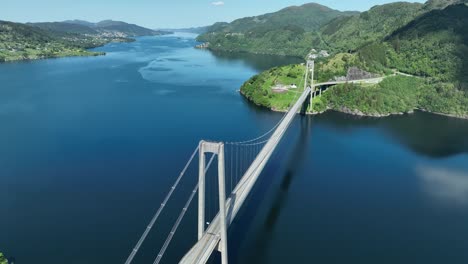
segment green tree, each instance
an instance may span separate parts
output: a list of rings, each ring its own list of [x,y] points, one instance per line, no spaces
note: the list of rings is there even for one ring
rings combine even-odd
[[[4,257],[3,253],[0,252],[0,264],[8,264],[8,260]]]

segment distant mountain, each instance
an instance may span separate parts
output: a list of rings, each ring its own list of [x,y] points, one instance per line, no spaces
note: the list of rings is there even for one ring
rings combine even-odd
[[[238,51],[265,54],[304,56],[312,49],[324,49],[332,53],[347,52],[355,52],[364,46],[381,41],[387,36],[424,14],[433,10],[439,10],[462,3],[467,4],[468,0],[430,0],[423,4],[418,3],[398,2],[375,6],[368,11],[362,13],[354,12],[342,12],[314,3],[289,7],[274,13],[239,19],[229,23],[220,22],[208,27],[207,32],[199,36],[198,40],[207,44],[199,46],[218,51]]]
[[[78,24],[63,22],[44,22],[40,23],[26,23],[29,25],[37,27],[45,30],[64,33],[83,34],[95,35],[99,34],[98,30],[95,29],[83,24]]]
[[[43,29],[57,32],[68,33],[84,34],[91,35],[99,35],[107,37],[118,37],[122,38],[143,36],[167,34],[168,32],[157,31],[146,28],[140,26],[119,21],[107,20],[102,21],[97,23],[93,23],[85,21],[79,20],[68,20],[63,22],[34,23],[29,24]]]
[[[183,32],[190,33],[201,34],[206,33],[209,27],[207,26],[203,26],[205,27],[196,27],[188,28],[170,29],[157,29],[158,31],[173,32]]]
[[[126,23],[121,21],[108,20],[104,20],[95,24],[95,27],[110,27],[119,26],[123,26],[130,25]]]
[[[316,3],[310,3],[300,6],[293,6],[285,8],[277,12],[267,14],[253,17],[249,17],[236,20],[231,23],[216,23],[212,28],[208,28],[208,32],[217,32],[219,31],[237,33],[247,33],[252,31],[270,29],[287,26],[302,28],[305,31],[313,31],[318,29],[323,25],[329,22],[337,17],[356,14],[359,12],[341,12]]]
[[[89,38],[82,35],[69,33],[56,33],[33,26],[24,24],[4,21],[0,21],[0,62],[19,60],[48,58],[68,56],[79,56],[98,55],[103,53],[97,53],[86,51],[85,48],[98,46],[107,43],[105,40],[99,39]]]
[[[95,25],[95,23],[90,22],[82,20],[65,20],[67,21],[63,21],[63,23],[76,24],[90,27],[94,27]]]
[[[98,22],[95,27],[99,30],[109,31],[114,32],[120,32],[124,34],[129,37],[142,36],[156,35],[160,35],[163,33],[159,31],[156,31],[133,24],[129,24],[124,22],[118,21],[106,20],[104,21]]]
[[[249,17],[236,20],[231,23],[217,23],[208,28],[207,32],[199,36],[198,40],[204,42],[209,42],[209,48],[214,50],[231,51],[239,51],[257,53],[286,55],[301,56],[305,55],[314,46],[318,47],[322,44],[320,37],[317,33],[317,29],[338,17],[347,16],[358,14],[358,12],[342,12],[314,3],[298,6],[294,6],[283,9],[277,12],[253,17]]]

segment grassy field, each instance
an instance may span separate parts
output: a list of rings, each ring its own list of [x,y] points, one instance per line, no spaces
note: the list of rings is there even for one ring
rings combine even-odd
[[[273,68],[267,71],[253,77],[244,84],[241,88],[241,93],[254,103],[258,105],[279,111],[284,111],[288,109],[294,101],[294,99],[300,96],[304,88],[304,83],[305,65],[291,65],[287,66]],[[272,88],[276,85],[283,85],[288,86],[294,83],[298,89],[290,89],[284,93],[273,92]]]

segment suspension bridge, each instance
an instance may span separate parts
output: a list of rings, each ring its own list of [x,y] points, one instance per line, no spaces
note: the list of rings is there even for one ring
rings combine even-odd
[[[295,97],[290,108],[272,129],[259,137],[239,142],[223,142],[201,141],[193,153],[148,225],[124,264],[131,264],[143,243],[155,224],[169,200],[185,175],[198,153],[198,181],[181,211],[166,240],[153,263],[156,264],[160,263],[191,203],[198,192],[198,239],[194,246],[186,253],[180,261],[181,264],[206,263],[216,249],[221,253],[221,263],[228,264],[228,244],[227,230],[246,200],[260,175],[297,113],[307,108],[313,95],[313,86],[314,61],[307,61],[305,70],[303,92]],[[207,219],[206,209],[207,173],[214,161],[217,156],[217,173],[219,212],[211,219]],[[207,155],[211,155],[207,163]]]

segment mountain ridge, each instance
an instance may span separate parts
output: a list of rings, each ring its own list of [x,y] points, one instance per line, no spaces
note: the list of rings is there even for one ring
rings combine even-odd
[[[279,11],[258,16],[247,17],[235,20],[230,23],[220,22],[214,24],[210,27],[208,27],[207,32],[199,36],[197,40],[203,42],[207,42],[210,49],[221,51],[235,51],[265,54],[288,55],[296,56],[300,57],[306,54],[311,48],[311,44],[318,46],[324,46],[317,32],[320,27],[338,17],[355,15],[357,12],[343,12],[326,7],[316,3],[310,3],[299,6],[295,6],[284,8]]]
[[[52,22],[30,23],[27,24],[51,31],[67,33],[71,33],[95,35],[103,35],[107,37],[119,37],[123,38],[144,36],[151,35],[158,35],[167,34],[168,32],[154,30],[121,21],[107,20],[100,21],[96,23],[80,20],[68,20],[60,22]]]

